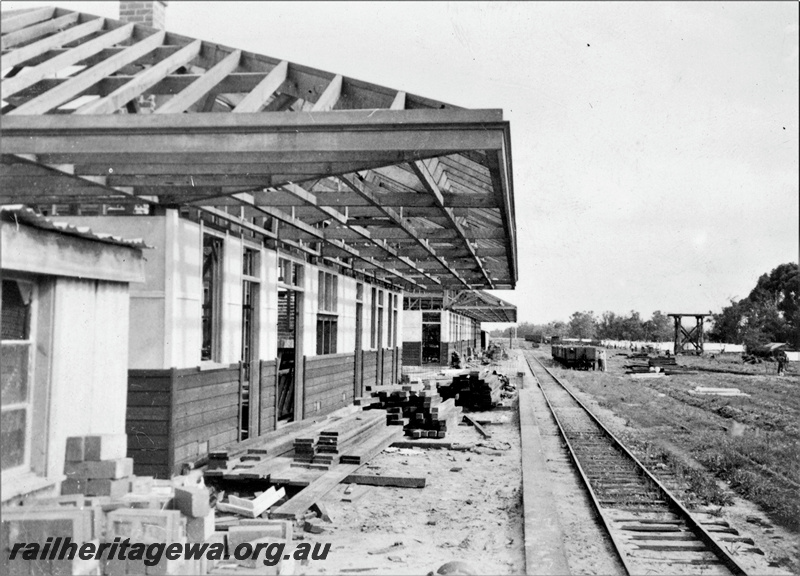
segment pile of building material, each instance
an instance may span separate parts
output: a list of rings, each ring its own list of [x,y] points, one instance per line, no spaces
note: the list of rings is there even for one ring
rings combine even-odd
[[[751,395],[742,392],[739,388],[717,387],[706,387],[696,386],[693,390],[688,391],[689,394],[696,395],[706,395],[729,396],[742,396],[747,397]]]
[[[649,356],[645,354],[631,355],[627,357],[642,361],[640,362],[625,364],[626,374],[633,375],[640,377],[659,377],[665,375],[686,374],[695,372],[677,364],[677,358],[673,356]],[[651,376],[656,373],[660,376]],[[651,375],[649,376],[640,376],[642,375]]]
[[[80,494],[88,496],[106,496],[118,498],[130,492],[133,473],[133,460],[127,457],[127,435],[97,435],[82,437],[71,437],[67,439],[64,472],[67,478],[62,484],[62,495]]]
[[[294,454],[292,466],[327,470],[336,463],[339,455],[356,449],[366,440],[380,433],[380,429],[386,427],[388,416],[386,411],[377,410],[366,412],[360,412],[340,419],[315,433],[311,432],[295,439],[294,444]]]
[[[327,415],[293,422],[284,426],[277,430],[211,452],[205,472],[206,478],[268,480],[276,465],[276,458],[291,454],[296,448],[295,441],[299,438],[306,438],[317,434],[332,423],[356,413],[361,413],[362,408],[357,406],[349,406]],[[301,452],[306,449],[301,447]]]
[[[410,384],[399,386],[392,386],[377,388],[372,391],[372,403],[364,408],[372,410],[381,409],[387,413],[387,423],[391,426],[401,426],[408,436],[415,438],[444,438],[449,427],[457,425],[460,410],[453,399],[443,401],[442,396],[433,389],[433,384],[427,381],[423,384]]]
[[[214,511],[210,506],[210,492],[197,478],[176,477],[171,480],[156,480],[151,477],[138,477],[131,474],[131,459],[124,457],[127,444],[126,435],[96,435],[67,438],[62,496],[22,498],[3,505],[0,549],[0,574],[91,574],[122,575],[207,574],[211,568],[206,558],[172,560],[163,555],[158,559],[148,558],[147,549],[152,543],[167,547],[176,544],[209,542],[215,539]],[[20,554],[11,559],[11,547],[20,542],[37,543],[50,549],[34,558]],[[221,559],[225,557],[223,533]],[[86,496],[101,492],[101,496]],[[124,552],[121,543],[126,541]]]
[[[659,356],[657,357],[648,357],[648,363],[649,367],[659,367],[662,371],[667,367],[672,367],[677,366],[677,359],[673,356],[665,357],[667,356]]]
[[[468,374],[454,377],[450,386],[438,386],[439,394],[445,399],[453,399],[456,406],[460,406],[470,410],[479,411],[491,410],[502,398],[503,387],[509,384],[507,377],[494,371],[483,370],[485,371],[472,371]]]

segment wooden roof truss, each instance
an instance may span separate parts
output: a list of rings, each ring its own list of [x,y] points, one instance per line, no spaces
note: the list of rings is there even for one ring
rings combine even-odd
[[[513,287],[518,279],[509,128],[499,110],[469,110],[297,64],[153,29],[58,8],[37,8],[3,14],[0,61],[2,156],[0,160],[0,203],[51,204],[126,204],[192,207],[273,241],[369,273],[413,291]]]

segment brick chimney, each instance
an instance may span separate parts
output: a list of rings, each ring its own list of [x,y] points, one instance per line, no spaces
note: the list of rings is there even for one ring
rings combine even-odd
[[[120,0],[119,16],[120,20],[131,23],[140,24],[151,27],[161,29],[165,29],[165,12],[167,0]]]

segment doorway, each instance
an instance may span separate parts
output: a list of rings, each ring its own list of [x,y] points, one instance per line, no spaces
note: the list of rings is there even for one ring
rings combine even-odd
[[[259,423],[260,403],[259,390],[258,341],[258,317],[260,284],[258,271],[259,261],[259,252],[255,249],[245,247],[243,252],[242,283],[242,319],[241,342],[240,399],[239,407],[240,441],[260,434]]]
[[[356,308],[355,343],[355,359],[354,382],[354,397],[359,397],[364,395],[362,377],[362,364],[363,360],[362,355],[362,334],[363,312],[363,303],[357,301]]]
[[[295,382],[297,374],[296,365],[296,352],[298,317],[298,292],[281,286],[278,290],[278,350],[277,361],[278,375],[276,400],[277,422],[292,422],[295,418],[295,401],[296,389]]]
[[[422,335],[422,360],[423,364],[440,364],[441,339],[441,317],[439,312],[423,312]]]

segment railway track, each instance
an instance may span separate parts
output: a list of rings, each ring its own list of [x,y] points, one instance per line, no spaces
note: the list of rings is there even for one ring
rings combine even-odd
[[[726,522],[709,517],[702,520],[691,514],[591,412],[557,377],[536,358],[525,354],[529,367],[535,376],[600,519],[608,533],[618,556],[628,574],[731,574],[742,575],[747,573],[733,557],[744,540]]]

